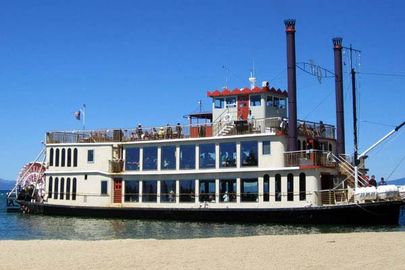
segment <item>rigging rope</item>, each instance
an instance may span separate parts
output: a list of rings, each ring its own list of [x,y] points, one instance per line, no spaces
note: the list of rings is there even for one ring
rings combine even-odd
[[[387,178],[387,182],[388,181],[394,172],[399,168],[401,164],[405,159],[405,154],[400,161],[394,168]]]

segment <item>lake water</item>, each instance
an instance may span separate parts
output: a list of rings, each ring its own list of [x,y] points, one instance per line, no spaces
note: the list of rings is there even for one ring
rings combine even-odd
[[[384,231],[405,231],[405,213],[401,216],[400,225],[394,226],[378,226],[356,227],[351,226],[309,225],[282,225],[260,224],[235,224],[213,223],[183,222],[154,221],[111,219],[80,218],[70,217],[60,217],[29,215],[18,213],[6,213],[6,205],[5,192],[0,191],[0,239],[69,239],[92,240],[125,239],[176,239],[222,237],[249,236],[262,235],[280,235],[326,233],[357,232]]]

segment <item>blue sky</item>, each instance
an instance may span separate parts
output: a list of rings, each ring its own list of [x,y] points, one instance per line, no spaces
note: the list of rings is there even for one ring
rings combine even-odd
[[[362,51],[360,65],[355,65],[361,74],[358,79],[359,95],[360,151],[365,149],[396,125],[405,120],[404,106],[405,90],[405,55],[402,48],[405,43],[405,4],[401,1],[220,1],[94,1],[0,1],[0,101],[1,125],[0,178],[14,179],[21,167],[37,155],[46,131],[80,129],[80,124],[72,115],[83,103],[87,104],[87,127],[91,129],[119,127],[126,128],[134,127],[138,122],[146,126],[185,121],[182,116],[196,110],[198,100],[202,100],[205,108],[209,108],[210,101],[206,96],[207,90],[219,89],[225,85],[224,65],[230,70],[229,87],[234,88],[248,86],[248,77],[254,60],[258,81],[267,80],[276,88],[286,89],[286,57],[284,19],[293,18],[297,19],[296,32],[297,61],[312,61],[333,71],[333,54],[331,38],[342,35],[344,46],[351,44]],[[321,84],[314,78],[298,70],[298,118],[335,124],[334,80],[325,78]],[[368,161],[370,173],[387,177],[405,155],[405,136],[402,132],[371,154]],[[350,78],[345,74],[346,150],[351,153],[352,145]],[[405,177],[405,161],[390,178],[395,179]],[[380,73],[399,74],[403,76],[377,76],[364,73]]]

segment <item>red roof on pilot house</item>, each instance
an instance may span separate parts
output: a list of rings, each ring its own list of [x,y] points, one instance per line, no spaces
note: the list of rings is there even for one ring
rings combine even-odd
[[[221,90],[223,91],[216,90],[207,92],[208,97],[220,97],[227,96],[242,95],[246,95],[262,93],[271,93],[273,94],[282,96],[287,97],[288,95],[287,91],[278,89],[273,88],[275,87],[270,88],[266,86],[261,88],[259,87],[255,87],[252,89],[246,87],[244,88],[239,89],[237,88],[233,90],[227,89]]]

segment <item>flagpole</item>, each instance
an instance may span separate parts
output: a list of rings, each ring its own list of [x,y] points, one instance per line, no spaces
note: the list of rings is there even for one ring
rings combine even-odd
[[[83,119],[82,123],[83,127],[83,130],[85,130],[85,124],[86,110],[86,104],[83,104],[82,115],[83,113]]]

